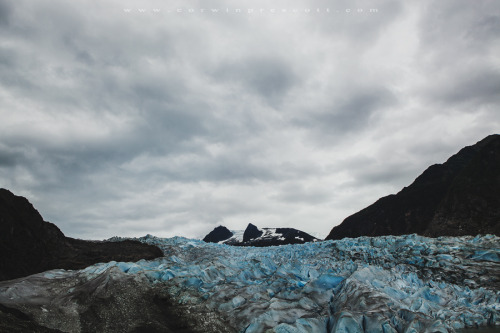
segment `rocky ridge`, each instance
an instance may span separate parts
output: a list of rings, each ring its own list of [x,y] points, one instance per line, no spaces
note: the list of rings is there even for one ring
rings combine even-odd
[[[442,164],[432,165],[419,176],[413,183],[396,194],[384,197],[362,210],[348,217],[339,225],[333,228],[326,239],[331,240],[349,237],[417,234],[431,237],[488,234],[500,235],[500,135],[496,134],[489,136],[472,146],[465,147]]]

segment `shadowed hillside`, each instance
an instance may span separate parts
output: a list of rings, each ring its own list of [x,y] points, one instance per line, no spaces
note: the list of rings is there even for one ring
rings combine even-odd
[[[152,259],[163,255],[160,249],[154,246],[148,245],[135,241],[111,242],[86,241],[67,237],[52,223],[44,221],[39,213],[25,197],[17,196],[5,189],[0,189],[0,280],[12,279],[56,268],[71,269],[80,269],[99,262],[118,261],[137,261],[141,259]]]
[[[373,204],[355,214],[348,217],[338,226],[334,227],[326,239],[340,239],[347,237],[393,235],[399,235],[416,233],[422,235],[434,237],[448,235],[452,236],[486,234],[493,234],[500,235],[500,135],[491,135],[472,146],[465,147],[442,164],[432,165],[426,170],[409,186],[402,189],[399,193],[381,198]]]

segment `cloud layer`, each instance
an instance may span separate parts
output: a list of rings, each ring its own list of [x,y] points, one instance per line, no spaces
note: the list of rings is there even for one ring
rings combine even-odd
[[[209,8],[203,1],[157,3],[153,1],[129,2],[107,0],[91,5],[84,1],[0,1],[0,185],[28,198],[48,221],[54,222],[70,237],[102,239],[115,235],[138,236],[148,233],[163,236],[201,237],[219,224],[241,230],[250,222],[262,227],[290,226],[324,237],[332,227],[354,212],[412,182],[430,164],[443,162],[452,154],[492,133],[498,133],[500,96],[500,4],[496,1],[426,1],[401,3],[393,0],[361,1],[354,8],[351,1],[238,1],[214,1]]]

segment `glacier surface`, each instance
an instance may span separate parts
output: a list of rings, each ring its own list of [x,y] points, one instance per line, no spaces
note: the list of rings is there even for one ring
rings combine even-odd
[[[164,258],[133,263],[113,262],[94,265],[78,272],[79,280],[90,281],[107,272],[119,270],[120,274],[139,276],[150,285],[163,285],[176,302],[216,313],[237,332],[320,332],[337,333],[370,332],[374,333],[453,332],[458,329],[487,326],[500,327],[500,238],[492,235],[479,236],[427,238],[415,235],[399,236],[369,237],[263,248],[235,247],[179,237],[165,239],[148,235],[137,240],[159,246],[165,254]],[[15,285],[16,279],[8,286],[0,285],[0,302],[12,305],[39,292],[32,285],[29,292]],[[70,271],[57,270],[44,273],[43,279],[59,279],[66,274],[76,274]]]
[[[234,326],[245,332],[261,332],[272,327],[277,332],[446,332],[465,327],[491,326],[500,325],[500,238],[491,235],[480,237],[443,237],[435,239],[410,235],[398,237],[362,238],[265,248],[239,248],[181,238],[163,239],[147,236],[139,240],[161,247],[167,257],[143,263],[116,264],[126,273],[143,272],[152,282],[171,281],[170,291],[182,302],[200,302],[217,311],[225,313]],[[88,273],[102,268],[90,267]]]

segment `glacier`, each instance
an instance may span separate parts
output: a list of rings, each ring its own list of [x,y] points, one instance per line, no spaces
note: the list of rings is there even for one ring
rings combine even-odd
[[[465,328],[486,327],[500,327],[500,238],[494,235],[428,238],[415,235],[366,237],[262,248],[252,247],[236,247],[180,237],[160,238],[149,235],[135,239],[160,247],[165,256],[151,261],[101,263],[76,271],[55,270],[39,274],[27,283],[23,278],[0,283],[0,303],[26,311],[43,324],[49,322],[51,327],[57,327],[56,318],[50,316],[49,305],[61,304],[58,314],[65,313],[74,317],[79,308],[67,299],[80,287],[105,276],[128,276],[149,286],[160,286],[180,305],[188,305],[192,311],[205,315],[212,313],[226,322],[230,331],[251,333],[256,332],[316,332],[339,333],[367,332],[374,333],[453,332]],[[64,288],[56,291],[62,295],[48,297],[47,282],[56,280],[63,281]],[[110,240],[121,240],[125,238],[114,237]],[[54,297],[62,297],[59,304]]]

